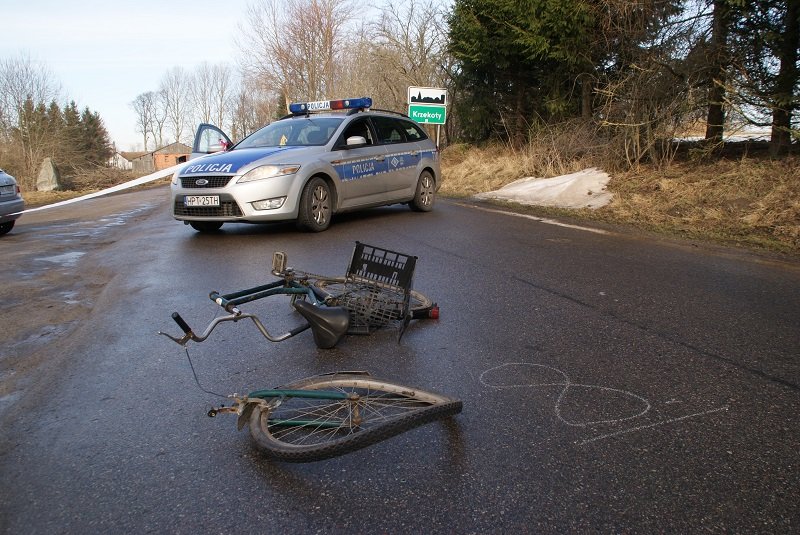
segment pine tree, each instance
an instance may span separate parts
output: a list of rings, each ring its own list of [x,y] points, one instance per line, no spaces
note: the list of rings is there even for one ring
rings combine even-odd
[[[587,0],[456,0],[450,19],[450,52],[459,64],[454,77],[456,87],[465,98],[454,110],[468,130],[466,137],[471,140],[485,139],[493,135],[515,138],[523,137],[534,121],[551,122],[575,117],[592,118],[592,91],[602,77],[627,69],[634,61],[642,43],[657,26],[654,22],[660,20],[675,9],[673,2],[641,1],[633,5],[627,0],[599,2]]]
[[[81,134],[80,145],[85,154],[85,158],[87,163],[98,166],[104,165],[113,154],[113,152],[107,131],[102,120],[97,112],[92,112],[87,106],[84,110],[81,116],[80,130]]]

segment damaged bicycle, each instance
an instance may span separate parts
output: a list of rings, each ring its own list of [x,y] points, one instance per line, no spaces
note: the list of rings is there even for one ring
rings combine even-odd
[[[171,316],[185,334],[179,337],[158,331],[184,348],[190,341],[203,343],[220,323],[250,319],[268,341],[281,342],[310,328],[317,348],[332,348],[347,334],[366,334],[393,323],[400,323],[398,342],[412,319],[438,319],[439,308],[431,299],[411,288],[417,257],[357,242],[345,277],[332,277],[315,275],[288,267],[286,253],[273,253],[272,273],[279,279],[264,285],[225,294],[214,291],[208,296],[228,313],[213,319],[201,334],[196,334],[176,311]],[[295,381],[275,388],[255,390],[245,395],[231,394],[232,405],[210,409],[209,416],[225,413],[236,414],[238,430],[247,425],[254,443],[268,458],[288,462],[319,461],[363,448],[427,423],[456,415],[462,411],[462,402],[455,398],[373,377],[366,371],[345,371],[324,374]],[[259,317],[242,309],[247,303],[278,295],[289,296],[291,304],[305,320],[303,324],[281,335],[272,335]]]

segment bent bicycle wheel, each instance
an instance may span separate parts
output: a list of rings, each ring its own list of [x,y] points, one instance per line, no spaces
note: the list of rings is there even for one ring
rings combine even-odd
[[[317,461],[345,454],[371,445],[421,425],[459,413],[462,408],[462,401],[374,378],[364,373],[348,372],[317,376],[286,385],[276,390],[291,391],[288,395],[268,399],[267,404],[254,408],[249,421],[250,432],[256,446],[269,458],[287,462],[306,462]]]

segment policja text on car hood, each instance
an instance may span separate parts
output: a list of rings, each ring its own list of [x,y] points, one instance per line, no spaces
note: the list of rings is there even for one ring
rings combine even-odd
[[[300,147],[267,147],[263,148],[255,148],[236,150],[212,155],[204,157],[185,167],[180,171],[180,176],[184,176],[196,174],[219,173],[237,173],[239,169],[249,164],[256,164],[267,163],[260,160]]]

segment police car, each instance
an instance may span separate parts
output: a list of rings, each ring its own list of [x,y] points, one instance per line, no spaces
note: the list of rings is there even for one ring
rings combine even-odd
[[[171,188],[173,215],[200,232],[215,232],[226,222],[259,222],[295,220],[302,229],[317,232],[328,229],[333,214],[375,206],[406,203],[415,211],[429,212],[433,207],[441,176],[438,148],[420,126],[405,115],[371,109],[372,99],[364,98],[291,104],[289,115],[264,127],[234,145],[226,134],[211,124],[201,124],[195,137],[192,159],[173,175]]]

